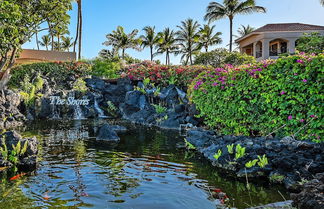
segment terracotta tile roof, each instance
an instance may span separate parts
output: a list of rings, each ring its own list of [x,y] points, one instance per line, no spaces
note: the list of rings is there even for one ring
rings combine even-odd
[[[283,31],[299,31],[316,30],[324,30],[324,26],[314,25],[305,24],[297,23],[281,23],[279,24],[268,24],[253,31],[254,32],[264,32]]]

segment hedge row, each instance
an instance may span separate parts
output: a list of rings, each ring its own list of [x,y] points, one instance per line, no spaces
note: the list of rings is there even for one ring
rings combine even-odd
[[[192,102],[195,103],[200,113],[200,117],[204,117],[207,125],[218,130],[221,134],[250,135],[261,135],[265,136],[271,134],[278,136],[283,136],[292,135],[300,139],[311,139],[317,141],[323,141],[323,108],[324,104],[323,89],[324,54],[314,55],[299,54],[292,56],[281,58],[276,61],[268,61],[252,65],[247,65],[236,68],[230,65],[225,67],[203,72],[194,80],[189,89]]]

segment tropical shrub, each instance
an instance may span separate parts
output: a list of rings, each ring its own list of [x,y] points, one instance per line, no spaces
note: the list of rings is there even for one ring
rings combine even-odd
[[[47,63],[38,63],[22,65],[17,66],[11,70],[11,77],[9,83],[9,87],[19,89],[20,87],[20,82],[24,80],[26,76],[27,77],[31,78],[37,74],[42,77],[45,77],[53,79],[57,82],[63,83],[71,74],[77,78],[89,75],[91,71],[91,65],[81,62],[49,62]]]
[[[200,53],[195,57],[194,64],[199,65],[209,65],[215,67],[215,68],[220,67],[224,67],[226,63],[227,64],[230,64],[236,66],[244,64],[252,63],[256,63],[256,61],[254,57],[244,54],[242,54],[238,52],[230,52],[226,49],[220,48],[209,52],[206,52]]]
[[[92,61],[92,72],[91,74],[96,76],[105,78],[109,79],[113,79],[121,77],[120,76],[120,67],[121,69],[119,62],[114,61],[107,59],[96,59]]]
[[[149,78],[150,82],[154,83],[158,85],[166,86],[170,84],[174,84],[183,87],[187,87],[190,82],[200,73],[207,70],[213,68],[202,66],[174,66],[158,65],[153,62],[149,61],[144,61],[144,62],[137,64],[127,66],[124,70],[123,76],[128,76],[132,80],[144,80],[145,78]]]
[[[320,35],[319,33],[309,33],[311,34],[306,34],[297,40],[297,44],[296,49],[301,52],[310,53],[316,53],[316,54],[324,52],[324,35]]]
[[[228,65],[224,68],[218,68],[214,70],[205,71],[195,78],[188,91],[192,102],[195,103],[200,113],[200,117],[205,117],[205,123],[209,126],[217,129],[223,134],[227,135],[231,134],[240,135],[263,135],[274,134],[278,136],[283,136],[292,135],[300,139],[311,139],[317,141],[323,141],[322,137],[324,132],[320,125],[323,124],[323,86],[324,54],[314,55],[300,54],[281,58],[276,61],[266,61],[261,63],[250,65],[246,65],[236,68],[232,66]]]

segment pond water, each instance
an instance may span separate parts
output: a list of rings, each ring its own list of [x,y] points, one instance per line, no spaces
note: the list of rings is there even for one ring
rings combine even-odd
[[[25,136],[37,136],[42,142],[40,157],[40,164],[35,171],[24,174],[17,179],[10,182],[10,178],[17,174],[10,171],[4,172],[0,186],[0,208],[99,208],[122,209],[204,209],[221,208],[222,198],[216,196],[228,196],[229,200],[226,204],[237,208],[243,208],[280,201],[288,197],[287,193],[282,187],[259,183],[252,184],[248,190],[245,182],[224,177],[208,162],[191,151],[176,149],[176,143],[183,141],[183,137],[177,132],[153,129],[120,123],[128,128],[127,132],[119,134],[121,142],[116,145],[95,142],[94,138],[98,128],[104,121],[97,120],[95,121],[41,121],[33,123],[21,130]]]

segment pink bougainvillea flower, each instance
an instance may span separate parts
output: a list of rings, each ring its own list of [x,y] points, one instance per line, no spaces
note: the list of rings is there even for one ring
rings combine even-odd
[[[292,120],[293,116],[292,118],[292,115],[289,115],[288,118],[288,120]]]
[[[307,79],[305,79],[301,80],[305,83],[307,82]]]
[[[213,82],[213,86],[217,86],[219,84],[215,82],[214,84]]]
[[[310,115],[311,118],[315,118],[317,116],[313,115]]]
[[[298,58],[297,63],[305,64],[304,63],[304,61],[299,59]]]
[[[285,91],[281,91],[280,94],[283,95],[287,93]]]
[[[305,120],[304,119],[300,119],[300,121],[302,124]]]

